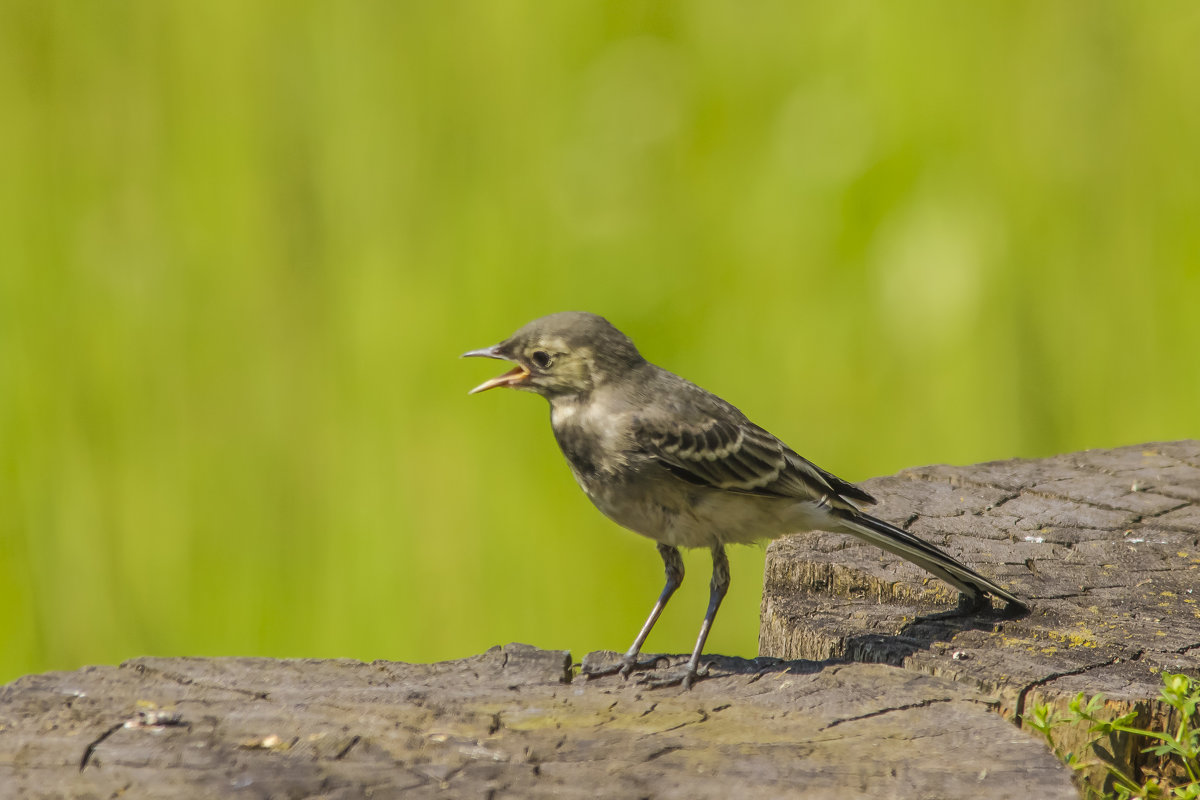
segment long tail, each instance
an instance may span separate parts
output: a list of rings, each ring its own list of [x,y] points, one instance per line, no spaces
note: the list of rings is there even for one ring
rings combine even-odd
[[[976,600],[986,595],[992,595],[1005,601],[1009,612],[1028,612],[1028,606],[1014,595],[932,545],[897,527],[867,514],[846,509],[835,509],[831,511],[847,532],[919,566]]]

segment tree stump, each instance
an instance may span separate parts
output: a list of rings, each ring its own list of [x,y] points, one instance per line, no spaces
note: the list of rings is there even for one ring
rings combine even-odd
[[[863,483],[881,502],[871,512],[939,546],[1031,602],[1033,612],[1021,619],[1005,619],[997,613],[966,616],[938,612],[954,606],[955,591],[920,570],[849,536],[825,533],[797,535],[776,541],[767,549],[759,653],[784,658],[845,659],[886,664],[955,681],[998,697],[1001,714],[1016,721],[1035,704],[1048,703],[1062,711],[1077,692],[1104,693],[1113,716],[1136,709],[1139,726],[1159,729],[1179,723],[1158,699],[1161,671],[1197,673],[1200,663],[1200,441],[1183,441],[1090,451],[1039,460],[1010,460],[963,467],[937,466],[918,468]],[[1141,766],[1140,743],[1121,736],[1108,744],[1127,767]],[[1080,741],[1065,738],[1068,749]]]
[[[238,658],[141,658],[123,665],[24,677],[0,690],[0,796],[27,798],[228,798],[625,797],[682,798],[1076,798],[1067,770],[1037,741],[993,713],[994,702],[962,683],[882,665],[713,658],[714,675],[689,691],[647,688],[616,676],[592,680],[574,677],[568,653],[511,644],[468,659],[426,665]],[[599,665],[617,658],[612,652],[587,657]]]

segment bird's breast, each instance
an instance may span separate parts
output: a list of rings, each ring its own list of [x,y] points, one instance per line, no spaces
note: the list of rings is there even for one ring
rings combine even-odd
[[[629,429],[629,420],[626,414],[607,410],[595,403],[565,402],[552,406],[552,425],[556,439],[577,478],[586,491],[585,480],[620,471],[628,464],[633,439]]]

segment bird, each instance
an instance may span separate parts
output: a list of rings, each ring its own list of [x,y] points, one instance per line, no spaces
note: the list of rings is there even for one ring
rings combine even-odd
[[[925,541],[862,510],[877,501],[868,492],[806,460],[727,401],[644,358],[631,339],[600,315],[569,310],[534,319],[497,345],[465,352],[461,357],[482,357],[512,362],[513,368],[471,389],[469,395],[501,387],[537,393],[549,401],[552,432],[578,484],[594,505],[613,522],[655,541],[665,568],[666,582],[646,622],[617,666],[603,674],[619,673],[624,677],[654,662],[638,662],[642,646],[685,574],[680,548],[709,548],[713,565],[708,605],[692,655],[682,670],[660,682],[690,688],[700,676],[701,653],[730,582],[726,545],[747,544],[811,530],[849,533],[921,567],[960,591],[960,610],[976,611],[990,605],[988,595],[1004,601],[1007,615],[1028,612],[1028,606],[1009,591]]]

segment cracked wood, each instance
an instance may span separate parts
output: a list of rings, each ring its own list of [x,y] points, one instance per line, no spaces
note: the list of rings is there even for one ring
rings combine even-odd
[[[1050,703],[1063,710],[1077,692],[1105,693],[1113,716],[1137,709],[1140,725],[1161,726],[1178,723],[1157,699],[1161,672],[1200,670],[1200,441],[1181,441],[1088,451],[1039,460],[1009,460],[962,467],[936,466],[911,469],[863,484],[880,502],[873,512],[936,544],[1031,602],[1033,613],[1018,620],[984,614],[967,618],[945,613],[954,604],[954,591],[915,568],[839,534],[817,533],[779,539],[767,551],[759,652],[783,658],[839,658],[884,663],[953,680],[997,696],[1002,714],[1013,720],[1036,703]],[[1128,764],[1140,763],[1136,744],[1118,736],[1111,744]]]
[[[712,658],[712,676],[690,691],[648,689],[614,675],[595,680],[574,679],[568,654],[511,644],[471,658],[429,665],[256,659],[137,659],[122,666],[29,676],[0,689],[0,797],[32,798],[133,796],[154,798],[297,797],[442,797],[867,798],[912,796],[998,798],[1027,795],[1062,800],[1076,797],[1067,771],[1035,740],[1021,733],[990,710],[991,700],[967,686],[882,665]],[[618,653],[589,653],[588,662],[615,663]],[[662,670],[677,668],[687,657],[662,658]],[[170,725],[112,723],[121,720],[171,721]]]

